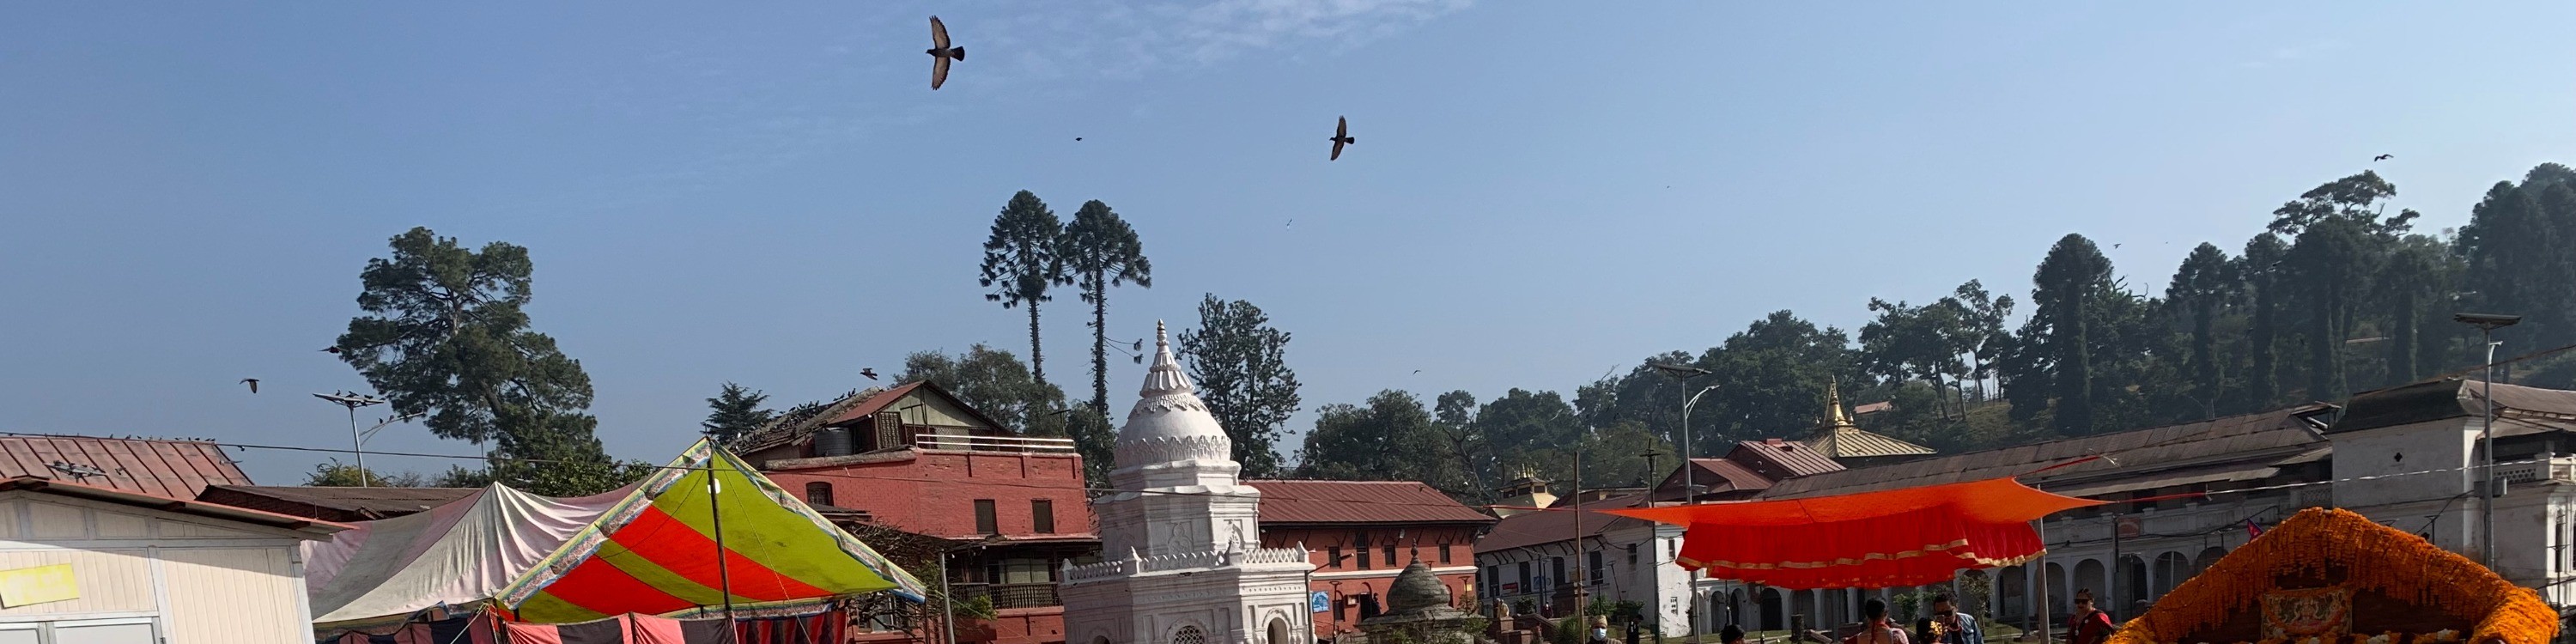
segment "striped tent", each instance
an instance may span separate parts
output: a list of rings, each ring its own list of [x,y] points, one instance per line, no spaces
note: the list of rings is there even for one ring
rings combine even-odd
[[[702,439],[576,535],[495,596],[499,604],[512,612],[517,621],[535,623],[587,622],[629,613],[655,615],[727,603],[746,609],[810,603],[823,598],[883,590],[917,602],[924,596],[922,583],[822,517],[804,503],[745,465],[731,453]]]

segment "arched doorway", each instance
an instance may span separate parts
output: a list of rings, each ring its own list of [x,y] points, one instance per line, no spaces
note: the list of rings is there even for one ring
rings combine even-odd
[[[2024,619],[2030,614],[2028,602],[2029,583],[2027,567],[2014,566],[2002,569],[1998,575],[1993,591],[1995,596],[1997,616],[2012,619]]]
[[[2071,609],[2071,596],[2075,589],[2065,567],[2059,563],[2051,562],[2044,566],[2045,581],[2047,586],[2045,590],[2046,596],[2042,598],[2050,608],[2052,615],[2066,615]]]
[[[2194,560],[2192,566],[2192,573],[2196,575],[2208,569],[2227,553],[2225,549],[2217,547],[2209,547],[2201,551]]]
[[[2078,591],[2089,591],[2095,595],[2098,607],[2108,609],[2107,604],[2109,600],[2106,594],[2110,589],[2108,583],[2107,568],[2101,559],[2086,559],[2081,561],[2074,567],[2072,584],[2065,590],[2065,596],[2070,598]],[[2065,604],[2071,608],[2071,598]]]
[[[2181,552],[2168,552],[2158,556],[2155,566],[2153,592],[2149,599],[2157,599],[2171,592],[2181,581],[2194,574],[2189,561]]]
[[[1760,626],[1755,630],[1774,631],[1786,629],[1785,604],[1781,590],[1774,588],[1765,588],[1760,591]]]
[[[1274,617],[1269,622],[1267,629],[1267,635],[1266,644],[1293,644],[1290,640],[1290,628],[1286,620]]]
[[[2149,569],[2144,559],[2137,555],[2125,555],[2120,558],[2119,594],[2115,598],[2099,598],[2098,601],[2117,601],[2117,607],[2110,605],[2099,606],[2117,615],[2135,616],[2140,612],[2138,605],[2149,601],[2150,593]]]

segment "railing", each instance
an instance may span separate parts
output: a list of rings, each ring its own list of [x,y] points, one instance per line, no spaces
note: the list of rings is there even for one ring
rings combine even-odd
[[[2294,489],[2291,500],[2295,508],[2333,507],[2335,503],[2332,484],[2323,484]]]
[[[1061,568],[1060,577],[1068,581],[1083,581],[1134,574],[1213,568],[1234,565],[1309,564],[1309,552],[1296,548],[1260,548],[1238,552],[1206,552],[1169,554],[1122,560],[1112,560],[1076,566],[1069,564]]]
[[[951,593],[959,600],[970,600],[977,597],[987,597],[995,609],[1028,608],[1060,606],[1061,602],[1052,583],[998,584],[970,583],[951,583]]]
[[[2498,463],[2494,467],[2497,478],[2513,484],[2527,484],[2543,482],[2576,482],[2576,457],[2567,457]]]
[[[916,436],[913,441],[914,446],[921,449],[963,451],[1045,453],[1075,453],[1075,444],[1072,439],[1005,436],[982,436],[924,433]]]

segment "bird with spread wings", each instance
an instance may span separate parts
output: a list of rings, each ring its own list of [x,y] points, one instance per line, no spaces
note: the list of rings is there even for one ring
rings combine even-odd
[[[948,76],[953,61],[963,61],[966,52],[963,46],[952,46],[950,37],[942,21],[934,15],[930,19],[933,45],[926,53],[934,57],[934,66],[932,72],[931,88],[936,91],[943,85]]]

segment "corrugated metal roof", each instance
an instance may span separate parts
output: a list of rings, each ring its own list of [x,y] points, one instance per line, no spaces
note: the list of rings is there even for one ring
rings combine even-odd
[[[1761,441],[1741,441],[1726,457],[1732,460],[1753,463],[1753,469],[1775,480],[1817,475],[1845,470],[1844,466],[1808,448],[1804,444],[1780,439],[1769,439]]]
[[[465,497],[479,490],[475,488],[369,487],[270,486],[216,485],[208,488],[196,498],[200,501],[335,521],[376,520],[425,511]]]
[[[56,435],[0,436],[0,478],[28,476],[175,498],[193,499],[209,485],[248,485],[253,482],[217,444],[201,441]]]
[[[1810,448],[1830,458],[1866,458],[1923,455],[1936,453],[1930,448],[1850,426],[1832,428],[1803,442]]]
[[[1243,483],[1262,491],[1258,521],[1270,525],[1315,524],[1457,523],[1491,523],[1495,518],[1459,503],[1427,484],[1411,481],[1268,480],[1248,480]]]
[[[1502,519],[1474,545],[1477,553],[1485,553],[1569,540],[1577,537],[1576,521],[1580,518],[1581,537],[1596,536],[1612,530],[1626,529],[1649,524],[1644,520],[1600,513],[1595,510],[1636,507],[1644,497],[1632,495],[1585,503],[1574,508],[1519,513]]]
[[[23,492],[69,496],[121,504],[152,510],[192,515],[287,529],[303,533],[304,538],[322,539],[353,526],[288,515],[174,498],[162,495],[54,480],[32,476],[15,476],[0,480],[0,492]]]
[[[2166,473],[2192,472],[2229,463],[2250,463],[2263,468],[2323,446],[2325,440],[2298,417],[2317,408],[2309,405],[2185,424],[2066,439],[1841,471],[1782,481],[1763,494],[1766,499],[1810,497],[2027,475],[2038,469],[2092,455],[2111,454],[2115,460],[2095,460],[2025,477],[2025,482],[2051,489],[2111,478],[2160,477]]]

